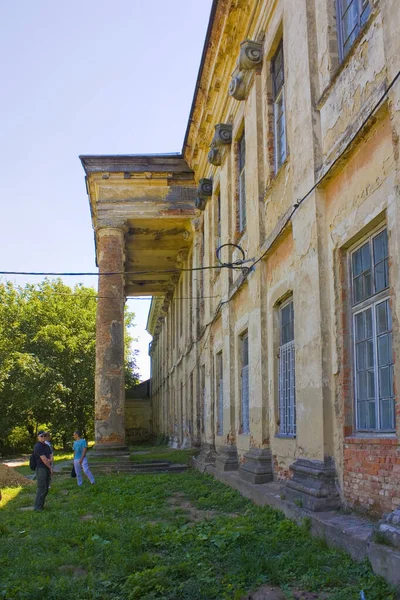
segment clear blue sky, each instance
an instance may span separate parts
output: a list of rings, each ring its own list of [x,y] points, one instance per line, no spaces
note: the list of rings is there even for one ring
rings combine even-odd
[[[176,152],[181,150],[187,123],[211,7],[211,0],[35,0],[1,0],[0,5],[0,81],[0,161],[2,174],[1,199],[0,271],[82,272],[96,270],[92,226],[79,154],[118,154]],[[141,378],[147,378],[149,373],[147,348],[150,338],[145,331],[149,301],[132,300],[129,307],[136,313],[135,335],[139,337]],[[97,278],[65,278],[67,284],[79,282],[97,287]],[[8,277],[16,283],[37,282],[40,278]]]

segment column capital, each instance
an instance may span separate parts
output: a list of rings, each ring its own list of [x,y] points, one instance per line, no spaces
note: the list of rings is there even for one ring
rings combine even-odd
[[[124,234],[128,232],[129,228],[126,223],[126,221],[120,220],[110,221],[100,223],[96,225],[94,229],[97,235],[101,234],[103,232],[109,233],[114,230],[120,233]]]

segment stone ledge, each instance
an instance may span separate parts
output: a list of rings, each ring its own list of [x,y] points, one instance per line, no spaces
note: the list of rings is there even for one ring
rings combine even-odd
[[[262,484],[253,484],[241,479],[238,472],[223,472],[208,464],[204,470],[221,482],[239,491],[244,497],[248,498],[258,505],[263,506],[267,505],[284,513],[286,517],[300,524],[306,517],[311,523],[310,531],[313,536],[324,538],[328,545],[345,550],[357,563],[368,557],[375,574],[380,575],[390,584],[400,586],[400,552],[393,548],[373,542],[372,535],[375,528],[374,524],[366,518],[354,514],[348,515],[333,511],[316,513],[299,507],[283,498],[285,494],[285,486],[274,482]]]

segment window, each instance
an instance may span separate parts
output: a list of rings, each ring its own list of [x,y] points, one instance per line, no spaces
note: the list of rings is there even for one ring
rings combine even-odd
[[[246,199],[245,176],[245,160],[246,156],[245,137],[244,131],[238,143],[238,161],[239,177],[238,181],[239,201],[239,232],[241,233],[245,230],[246,226]]]
[[[275,164],[275,173],[277,173],[287,157],[286,131],[285,112],[284,81],[284,68],[283,41],[282,39],[272,60],[272,81],[273,89],[274,111],[274,130]]]
[[[247,434],[250,432],[249,415],[249,370],[248,335],[246,331],[240,338],[241,375],[241,407],[242,433]]]
[[[387,229],[373,235],[351,253],[351,274],[353,331],[354,377],[356,412],[356,426],[359,431],[393,431],[395,427],[395,408],[393,377],[392,326],[390,303],[388,295],[389,277]]]
[[[355,40],[361,28],[365,23],[371,11],[370,0],[337,0],[338,30],[339,45],[340,55],[340,59],[343,60],[349,51]]]
[[[217,435],[223,435],[223,371],[222,352],[219,352],[216,356],[216,380],[217,402]]]
[[[202,433],[205,433],[206,411],[206,398],[205,375],[205,365],[202,365],[200,371],[200,400],[202,413],[201,428]]]
[[[280,307],[280,337],[279,360],[279,434],[283,435],[292,436],[296,436],[296,416],[295,393],[295,356],[294,333],[294,318],[293,301],[291,300]]]
[[[220,191],[217,196],[217,245],[217,249],[221,244],[221,198]]]

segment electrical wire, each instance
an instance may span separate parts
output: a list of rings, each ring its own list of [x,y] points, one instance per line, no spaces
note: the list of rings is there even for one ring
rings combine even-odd
[[[106,276],[125,275],[148,275],[171,274],[179,274],[183,272],[190,272],[220,269],[225,268],[240,269],[239,260],[235,263],[226,263],[218,265],[207,266],[187,268],[178,269],[158,270],[132,271],[91,272],[39,272],[7,271],[0,271],[0,275],[43,276],[97,276],[101,277]]]
[[[328,169],[318,180],[312,187],[298,202],[294,204],[291,212],[275,236],[274,241],[280,236],[290,221],[293,215],[301,205],[312,193],[316,189],[347,151],[351,145],[380,105],[396,82],[400,77],[400,70],[385,91],[365,118],[353,137],[339,155],[333,162]],[[219,303],[213,318],[205,327],[209,327],[206,339],[199,353],[194,366],[190,373],[189,377],[182,386],[185,387],[190,379],[191,376],[195,371],[200,361],[202,353],[207,343],[211,331],[211,327],[218,315],[222,305],[227,304],[232,300],[235,295],[234,293],[228,300]],[[270,251],[270,246],[246,269],[242,283],[246,280],[249,274],[254,268],[266,255]],[[169,376],[162,381],[161,387]],[[201,338],[195,341],[196,345]]]
[[[391,89],[400,77],[400,71],[399,71],[385,91],[365,118],[351,139],[342,151],[329,167],[327,171],[323,174],[306,194],[294,204],[291,212],[275,236],[274,241],[279,237],[290,221],[295,213],[301,205],[322,182],[347,151],[359,134],[363,129],[388,94]],[[271,247],[268,247],[261,256],[250,265],[249,269],[254,268],[266,255],[269,251]]]

